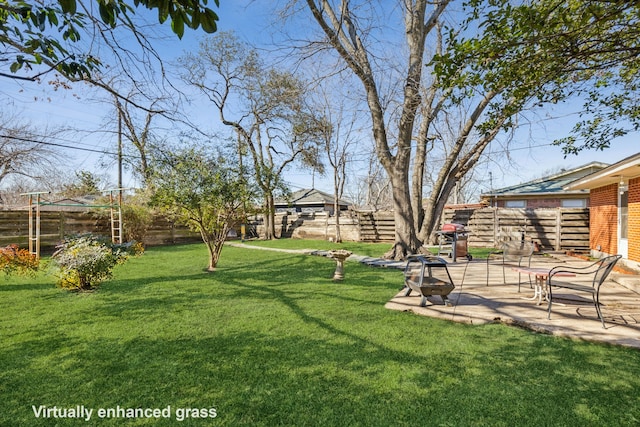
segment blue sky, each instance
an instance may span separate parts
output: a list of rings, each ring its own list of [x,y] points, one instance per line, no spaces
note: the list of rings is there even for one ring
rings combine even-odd
[[[568,169],[594,161],[613,163],[640,151],[640,145],[638,132],[611,142],[611,148],[604,151],[585,151],[576,156],[564,157],[560,148],[550,145],[553,139],[565,136],[579,117],[568,114],[572,105],[556,107],[555,111],[541,111],[527,126],[523,126],[517,131],[507,162],[505,153],[497,142],[489,150],[491,160],[480,172],[484,187],[480,191],[489,190],[488,171],[492,171],[493,188],[513,185],[556,172],[563,168]],[[99,129],[104,126],[106,113],[104,105],[92,102],[82,94],[82,87],[69,91],[52,91],[47,84],[22,83],[4,80],[0,92],[6,95],[8,103],[30,120],[34,124],[43,129],[71,123],[88,131]],[[219,30],[234,30],[241,39],[256,45],[263,44],[277,34],[272,25],[270,15],[273,10],[271,2],[252,2],[248,8],[241,2],[223,2],[218,12],[220,17]],[[200,39],[205,35],[201,32],[188,31],[180,42],[164,25],[165,40],[160,49],[168,58],[175,58],[188,50],[196,50]],[[67,150],[69,170],[100,170],[97,154],[76,150]],[[113,140],[88,133],[65,143],[82,147],[112,150],[115,145]],[[293,169],[287,173],[287,179],[294,189],[311,186],[311,173]],[[315,176],[315,188],[332,192],[332,178]],[[132,186],[137,184],[128,176],[124,185]],[[116,174],[114,165],[112,170],[104,171],[113,178]],[[546,115],[565,116],[552,120],[546,119]]]

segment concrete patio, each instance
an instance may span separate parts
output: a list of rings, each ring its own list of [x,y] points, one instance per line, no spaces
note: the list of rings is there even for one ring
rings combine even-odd
[[[640,348],[640,276],[612,272],[601,290],[600,300],[606,324],[605,330],[597,316],[593,302],[588,295],[567,290],[555,290],[551,319],[547,319],[547,302],[540,304],[530,299],[535,291],[529,287],[528,276],[522,275],[522,291],[518,292],[518,273],[507,268],[504,283],[502,266],[494,262],[489,267],[489,286],[487,286],[487,264],[485,259],[469,261],[464,260],[454,263],[449,261],[448,270],[456,287],[448,297],[453,306],[445,306],[439,296],[430,297],[426,307],[420,307],[421,296],[414,292],[408,297],[405,290],[400,291],[384,306],[390,310],[410,311],[420,315],[469,324],[478,325],[498,322],[528,329],[536,332],[576,339]],[[555,253],[546,255],[534,255],[531,267],[551,268],[558,265],[585,267],[591,263],[573,257]],[[404,269],[405,262],[392,261],[353,254],[346,261],[357,262],[377,268],[389,268]],[[226,242],[230,246],[328,257],[330,252],[323,250],[290,250],[259,247],[238,243]],[[399,276],[398,286],[402,286],[402,280]]]
[[[421,298],[416,292],[407,297],[404,290],[395,295],[386,305],[388,309],[413,312],[420,315],[476,325],[494,322],[499,322],[526,328],[538,332],[571,338],[640,348],[640,276],[623,274],[613,272],[601,289],[600,299],[607,329],[603,328],[589,295],[562,289],[554,291],[551,319],[547,319],[547,304],[544,300],[541,305],[530,299],[534,292],[529,285],[529,278],[525,274],[521,278],[523,283],[518,293],[518,273],[507,268],[505,285],[501,266],[494,263],[489,267],[489,287],[486,280],[487,268],[486,260],[476,260],[469,262],[465,260],[447,264],[456,287],[448,297],[453,306],[445,306],[439,296],[429,297],[426,307],[420,307]],[[557,265],[588,266],[588,262],[564,255],[554,254],[550,256],[534,256],[531,267],[551,268]],[[373,265],[377,264],[366,258],[359,261]],[[401,265],[385,265],[397,268]]]

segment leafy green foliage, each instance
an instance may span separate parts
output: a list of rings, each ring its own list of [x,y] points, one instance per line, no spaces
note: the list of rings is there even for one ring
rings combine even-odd
[[[186,149],[179,152],[167,154],[154,168],[153,186],[155,193],[151,199],[151,205],[159,208],[201,234],[202,239],[208,248],[210,257],[208,269],[212,272],[216,268],[224,241],[230,229],[245,219],[245,207],[252,197],[252,191],[245,177],[227,163],[223,157],[212,157],[197,149]]]
[[[85,170],[75,171],[75,179],[70,183],[64,185],[63,190],[63,194],[67,197],[73,197],[93,195],[99,195],[102,191],[103,184],[103,179],[96,174]]]
[[[442,54],[435,56],[433,64],[443,87],[451,92],[450,103],[459,104],[474,96],[492,96],[484,122],[478,125],[479,132],[486,132],[499,126],[506,131],[514,126],[513,118],[528,106],[536,102],[555,102],[564,95],[563,90],[568,77],[564,69],[566,61],[550,56],[541,46],[533,23],[545,22],[544,12],[527,4],[515,8],[509,1],[496,0],[487,2],[474,1],[467,4],[471,9],[462,34],[473,32],[472,36],[460,36],[459,28],[449,28],[447,34],[447,47]],[[523,17],[528,17],[529,25],[521,24]]]
[[[102,65],[99,59],[90,54],[79,51],[73,47],[81,40],[81,35],[91,23],[101,22],[111,28],[115,28],[121,21],[134,28],[129,17],[135,13],[134,8],[126,0],[94,0],[98,5],[98,16],[93,16],[91,8],[77,7],[82,4],[75,0],[59,0],[55,3],[19,0],[7,0],[0,3],[0,44],[4,49],[0,55],[0,59],[8,64],[9,72],[14,74],[21,70],[32,71],[36,65],[47,65],[49,70],[54,69],[66,76],[75,79],[82,79],[95,73]],[[134,0],[134,6],[158,10],[158,17],[160,24],[170,18],[173,32],[181,39],[185,27],[196,29],[201,27],[206,33],[216,32],[218,16],[214,11],[207,7],[207,0]],[[22,77],[28,80],[36,80],[36,76]],[[10,73],[0,73],[3,77],[11,77]],[[219,0],[214,0],[215,4],[219,7]]]
[[[58,286],[68,290],[86,291],[94,288],[100,283],[112,277],[113,268],[118,264],[125,263],[130,253],[136,254],[141,253],[142,248],[134,242],[123,245],[111,245],[92,234],[69,238],[59,245],[51,260],[57,268]]]
[[[32,70],[35,65],[45,64],[72,78],[80,78],[94,71],[101,65],[99,60],[90,55],[84,55],[72,52],[67,43],[74,43],[80,40],[80,32],[86,25],[88,18],[84,13],[77,12],[73,1],[73,7],[69,1],[64,1],[59,4],[45,4],[23,1],[5,1],[0,9],[0,44],[4,48],[0,58],[8,63],[10,73],[17,73],[20,69]],[[50,29],[55,30],[58,34],[53,36]]]
[[[451,29],[449,35],[452,50],[439,58],[437,70],[450,87],[469,89],[478,86],[501,90],[506,101],[494,106],[494,112],[513,101],[517,112],[520,107],[518,100],[528,100],[535,103],[555,103],[578,97],[584,100],[582,119],[574,128],[571,136],[555,141],[568,154],[590,148],[603,149],[609,146],[610,140],[640,128],[639,88],[637,83],[640,66],[640,4],[634,1],[605,2],[601,1],[551,0],[517,3],[507,0],[473,0],[467,3],[469,18],[466,23],[467,30],[476,29],[479,36],[458,39],[458,29]],[[460,63],[469,65],[460,73]]]
[[[18,275],[32,275],[38,270],[39,264],[39,260],[36,256],[25,249],[20,249],[18,245],[12,244],[0,249],[0,271],[3,271],[7,275],[17,274]]]
[[[148,206],[134,204],[127,202],[122,208],[123,219],[124,223],[125,240],[130,241],[144,242],[146,236],[149,228],[153,222],[153,216]]]

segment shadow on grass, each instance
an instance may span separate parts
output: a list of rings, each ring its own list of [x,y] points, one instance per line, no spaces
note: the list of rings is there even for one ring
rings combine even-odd
[[[0,283],[0,292],[30,291],[37,290],[43,290],[50,289],[55,286],[53,283],[48,284],[42,283],[43,284],[31,283]]]
[[[401,287],[402,276],[400,271],[379,270],[353,263],[347,263],[345,280],[337,283],[332,281],[336,263],[330,259],[305,255],[277,253],[266,253],[264,259],[253,259],[251,263],[239,264],[239,255],[246,259],[247,250],[228,253],[226,260],[216,272],[208,273],[196,270],[187,274],[162,275],[162,269],[152,276],[127,278],[125,273],[103,284],[99,289],[100,301],[86,310],[105,317],[142,318],[149,315],[162,316],[157,310],[182,311],[198,306],[215,306],[219,304],[234,305],[243,300],[248,311],[254,306],[263,306],[265,301],[288,302],[298,299],[311,300],[331,299],[334,304],[354,303],[380,309]],[[163,263],[166,267],[172,264]]]
[[[367,426],[410,425],[636,425],[640,417],[637,397],[640,391],[640,352],[582,343],[529,333],[499,325],[475,326],[461,325],[384,309],[384,304],[401,286],[401,273],[348,264],[344,282],[331,282],[334,265],[331,260],[283,254],[239,265],[240,259],[222,266],[216,273],[163,274],[159,269],[153,277],[124,278],[110,281],[94,298],[68,298],[38,306],[25,319],[4,319],[3,326],[12,333],[1,335],[0,425],[79,425],[77,420],[35,420],[31,405],[108,407],[215,407],[219,415],[214,423],[199,419],[180,422],[186,426],[356,425]],[[175,425],[176,419],[132,419],[134,425]],[[122,425],[123,419],[104,419],[99,425]]]
[[[291,324],[291,334],[262,333],[237,327],[203,329],[197,332],[179,328],[168,336],[111,338],[101,335],[83,339],[55,332],[6,347],[1,355],[3,399],[0,405],[3,419],[14,421],[13,425],[51,425],[50,420],[35,420],[30,406],[42,404],[70,407],[80,404],[93,408],[134,407],[150,408],[179,407],[215,407],[219,415],[215,425],[424,425],[425,419],[432,425],[632,425],[640,415],[636,404],[639,380],[638,357],[627,351],[609,353],[602,359],[603,349],[555,340],[552,346],[547,337],[509,333],[493,341],[485,329],[477,329],[466,337],[487,340],[481,348],[442,342],[447,338],[401,333],[405,321],[418,320],[408,315],[389,317],[388,337],[367,334],[361,324],[336,326],[308,313],[291,299],[275,291],[274,295],[302,320]],[[173,425],[175,420],[137,420],[136,425]],[[430,334],[451,332],[443,323],[436,323]],[[100,425],[121,425],[124,420],[101,420]],[[77,420],[57,420],[56,425],[77,425]],[[194,420],[183,425],[208,425],[201,420]],[[612,364],[620,367],[615,372],[609,369]],[[325,333],[313,334],[317,326]],[[449,339],[462,338],[454,332]],[[416,322],[426,328],[430,322]]]

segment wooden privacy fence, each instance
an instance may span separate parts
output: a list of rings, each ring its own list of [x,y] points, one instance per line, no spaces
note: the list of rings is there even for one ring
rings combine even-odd
[[[40,216],[40,245],[43,250],[50,250],[60,243],[65,236],[77,234],[92,233],[99,235],[110,236],[111,232],[110,219],[108,215],[98,215],[90,211],[41,211]],[[169,220],[165,217],[157,216],[153,220],[146,233],[144,243],[148,245],[156,245],[200,241],[200,234],[191,231],[186,227]],[[23,247],[28,246],[29,228],[28,210],[18,210],[14,211],[0,211],[0,247],[15,243]]]
[[[454,222],[464,224],[469,232],[469,246],[496,247],[503,241],[525,239],[537,242],[544,251],[563,251],[570,250],[585,251],[589,249],[589,210],[572,208],[532,209],[485,208],[473,210],[468,209],[445,210],[442,223]],[[110,224],[108,215],[97,215],[90,211],[75,212],[65,211],[43,211],[41,215],[41,248],[50,250],[67,235],[92,233],[110,236]],[[393,212],[357,212],[354,216],[346,215],[340,219],[343,240],[371,242],[393,242],[395,237]],[[278,235],[285,237],[330,239],[335,229],[335,219],[325,213],[282,215],[276,217]],[[166,218],[158,216],[153,219],[144,239],[144,244],[153,245],[193,242],[201,240],[199,234]],[[0,246],[16,243],[25,248],[28,243],[28,211],[0,211]],[[257,219],[249,222],[249,228],[262,235],[262,222]]]
[[[395,239],[395,226],[394,213],[389,211],[378,211],[376,212],[357,212],[357,216],[360,230],[360,240],[367,242],[393,242]]]
[[[469,245],[483,247],[497,247],[502,241],[525,239],[537,242],[543,250],[552,251],[564,251],[568,250],[585,251],[589,249],[589,210],[585,208],[548,208],[526,209],[500,208],[485,208],[473,210],[445,210],[443,217],[443,223],[451,222],[465,224],[469,233]]]
[[[586,251],[589,247],[589,210],[585,208],[549,208],[527,209],[495,208],[485,208],[481,209],[446,209],[443,215],[442,223],[463,223],[469,233],[468,245],[480,247],[498,247],[502,241],[526,239],[537,242],[544,251],[562,251],[569,250]],[[360,241],[394,241],[394,221],[393,212],[359,212]]]
[[[280,212],[275,214],[276,236],[286,238],[304,238],[311,239],[332,240],[336,233],[336,219],[335,215],[331,215],[327,212],[321,211],[319,212],[300,212],[288,213]],[[359,234],[358,218],[349,211],[342,211],[340,215],[340,222],[341,239],[348,241],[360,241]],[[265,235],[264,217],[261,214],[248,218],[247,237],[259,237]]]

